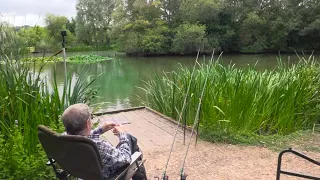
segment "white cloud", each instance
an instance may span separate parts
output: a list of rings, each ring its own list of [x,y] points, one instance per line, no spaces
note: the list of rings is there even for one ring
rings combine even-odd
[[[68,17],[68,18],[75,17],[76,13],[76,8],[75,8],[77,0],[0,0],[0,12],[1,16],[0,19],[8,22],[16,26],[27,25],[32,25],[30,26],[39,25],[43,27],[44,23],[43,19],[47,13],[58,15],[62,15]]]

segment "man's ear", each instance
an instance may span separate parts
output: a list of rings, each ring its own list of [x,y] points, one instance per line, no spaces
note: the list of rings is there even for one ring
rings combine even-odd
[[[87,129],[91,129],[91,121],[89,120],[87,120],[86,127],[87,125]]]

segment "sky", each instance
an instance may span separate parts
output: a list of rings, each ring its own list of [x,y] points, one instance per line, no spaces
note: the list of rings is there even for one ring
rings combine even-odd
[[[75,17],[76,13],[76,9],[75,8],[77,0],[0,0],[0,21],[5,21],[15,26],[19,26],[26,25],[34,26],[35,25],[44,26],[44,18],[47,13],[58,15],[62,15],[68,17],[68,18]]]

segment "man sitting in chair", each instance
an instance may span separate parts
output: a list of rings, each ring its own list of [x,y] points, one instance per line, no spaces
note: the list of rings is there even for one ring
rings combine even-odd
[[[61,118],[65,127],[67,135],[80,135],[85,136],[89,138],[96,143],[98,151],[99,151],[103,166],[103,169],[102,169],[104,176],[108,178],[116,173],[131,162],[131,156],[134,152],[132,151],[138,151],[139,149],[136,144],[136,142],[133,142],[134,137],[125,132],[125,130],[123,126],[112,123],[107,123],[93,130],[91,128],[91,122],[92,116],[89,107],[85,104],[75,104],[68,107],[63,113]],[[108,142],[100,138],[100,135],[110,130],[112,130],[114,134],[119,137],[119,143],[116,148]],[[132,180],[140,180],[144,179],[145,171],[144,167],[142,167],[142,172],[137,171],[137,173],[133,176]]]

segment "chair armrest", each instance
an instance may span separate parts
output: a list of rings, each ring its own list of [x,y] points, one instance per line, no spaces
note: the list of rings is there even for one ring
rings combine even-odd
[[[118,175],[113,179],[116,180],[129,180],[134,174],[138,169],[145,161],[143,161],[140,163],[138,163],[139,158],[143,155],[142,154],[141,152],[135,152],[135,153],[131,155],[131,161],[130,165],[126,168]]]
[[[137,161],[141,156],[143,154],[140,152],[135,152],[135,153],[131,155],[131,161],[130,165]]]

